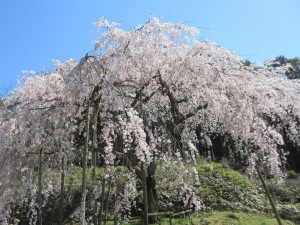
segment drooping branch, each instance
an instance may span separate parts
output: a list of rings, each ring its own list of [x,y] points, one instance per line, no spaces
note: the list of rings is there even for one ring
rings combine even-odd
[[[188,99],[186,98],[181,99],[176,101],[177,104],[184,103],[188,102]]]
[[[162,76],[160,70],[158,70],[158,79],[162,89],[162,93],[167,95],[169,99],[171,108],[171,112],[175,125],[178,125],[180,122],[184,117],[184,115],[180,112],[176,98],[174,96],[170,90],[170,89],[167,83],[162,78]]]
[[[155,92],[151,93],[150,95],[145,97],[144,99],[142,98],[144,94],[143,92],[146,87],[151,83],[149,82],[147,82],[147,83],[140,88],[140,89],[135,91],[136,94],[132,103],[131,102],[131,107],[135,107],[138,102],[140,101],[144,104],[148,102],[151,98],[152,97],[154,96]]]
[[[194,112],[186,114],[179,122],[180,123],[181,123],[188,119],[189,118],[190,118],[196,115],[197,112],[203,109],[206,109],[208,105],[208,103],[204,103],[206,104],[200,105],[198,106]]]
[[[189,101],[187,100],[189,99],[185,98],[178,100],[175,98],[168,85],[162,78],[160,71],[158,71],[158,75],[160,86],[161,84],[163,94],[165,94],[168,96],[170,103],[171,108],[171,112],[175,125],[178,125],[182,123],[187,119],[194,116],[199,110],[206,109],[208,105],[208,103],[205,103],[198,106],[194,112],[184,115],[184,114],[180,112],[179,108],[179,104],[185,102]]]

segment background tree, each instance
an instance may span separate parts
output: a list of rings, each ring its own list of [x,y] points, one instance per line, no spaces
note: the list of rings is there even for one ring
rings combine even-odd
[[[272,64],[270,64],[274,67],[284,66],[289,65],[290,67],[286,70],[285,75],[290,79],[299,79],[300,77],[300,59],[297,57],[289,59],[281,55],[281,56],[276,57],[272,62],[271,60]]]

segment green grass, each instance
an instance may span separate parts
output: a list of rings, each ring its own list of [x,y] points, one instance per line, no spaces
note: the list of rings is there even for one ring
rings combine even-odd
[[[243,212],[218,211],[213,211],[211,212],[203,213],[200,218],[198,222],[195,223],[198,224],[212,224],[219,225],[224,224],[239,225],[277,225],[277,222],[275,218],[268,218],[265,216],[261,216],[254,214]],[[288,225],[293,224],[295,224],[290,221],[283,220],[282,223]]]
[[[258,215],[244,212],[222,211],[211,211],[209,212],[202,212],[198,217],[172,218],[172,225],[277,225],[277,222],[275,218],[270,218],[266,216]],[[169,225],[169,218],[162,218],[156,225]],[[142,223],[139,221],[133,221],[129,222],[122,222],[121,225],[139,225]],[[282,220],[283,225],[293,225],[294,223],[286,220]],[[107,225],[112,225],[114,222],[108,222]]]

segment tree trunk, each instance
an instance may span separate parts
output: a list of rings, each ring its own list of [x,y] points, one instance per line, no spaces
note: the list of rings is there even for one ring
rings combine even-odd
[[[148,195],[147,184],[147,170],[143,164],[142,166],[142,175],[143,191],[143,203],[144,207],[143,214],[143,225],[147,225],[149,224],[148,219],[148,198],[147,193]]]
[[[96,225],[97,225],[97,199],[94,193],[94,198],[93,213],[93,223]],[[96,185],[95,178],[95,173],[96,175],[95,170],[95,168],[93,168],[93,179],[92,177],[93,181],[93,190],[95,185]]]
[[[279,225],[282,225],[280,218],[274,203],[272,199],[268,189],[261,173],[257,165],[256,168],[256,169],[263,186],[264,189],[267,195],[268,199],[270,203],[274,214],[276,218]]]
[[[102,186],[101,191],[100,206],[98,216],[98,225],[102,225],[103,217],[104,201],[105,197],[104,199],[105,195],[105,181],[106,181],[103,175],[103,177]]]
[[[90,102],[88,102],[88,105],[86,115],[86,126],[85,135],[86,133],[85,141],[85,145],[83,153],[83,164],[82,183],[82,224],[85,225],[85,217],[86,199],[86,180],[87,162],[87,157],[89,137],[89,130],[90,118],[89,114],[90,108]]]
[[[62,158],[61,173],[61,182],[60,197],[59,214],[59,225],[63,225],[64,206],[64,194],[65,190],[64,192],[65,178],[65,158],[64,154]]]
[[[39,225],[42,225],[42,149],[40,149],[39,152],[39,165],[38,182],[38,206],[39,204],[38,211],[38,215]]]
[[[119,220],[118,215],[115,215],[114,218],[114,225],[119,225]]]
[[[94,114],[93,122],[93,126],[92,143],[92,177],[93,191],[97,184],[96,177],[96,168],[97,160],[96,153],[96,149],[95,144],[96,146],[97,132],[97,120],[99,109],[99,105],[97,105],[96,108],[96,110]],[[93,197],[94,199],[93,212],[93,223],[96,225],[97,225],[97,197],[95,192],[92,193],[94,193]]]
[[[156,189],[156,180],[155,176],[156,168],[155,162],[151,162],[147,169],[148,174],[147,179],[147,191],[148,209],[149,213],[157,213],[158,211],[158,206],[157,201],[158,199]],[[157,219],[158,220],[157,216],[149,216],[149,223],[157,223]]]
[[[104,225],[106,225],[107,214],[109,201],[111,187],[112,179],[110,175],[108,186],[108,189],[106,197],[105,205],[104,216]]]

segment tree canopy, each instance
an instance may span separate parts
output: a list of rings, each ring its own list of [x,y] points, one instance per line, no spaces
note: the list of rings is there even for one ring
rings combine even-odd
[[[55,61],[56,69],[47,73],[31,75],[24,79],[23,85],[5,98],[0,113],[0,181],[0,221],[11,218],[10,209],[17,198],[27,199],[36,194],[37,188],[37,179],[35,172],[38,166],[38,152],[43,151],[43,170],[61,170],[61,159],[66,157],[66,165],[81,164],[84,147],[96,152],[98,161],[93,167],[102,167],[111,172],[119,165],[125,165],[132,174],[141,179],[145,175],[148,180],[148,190],[156,191],[150,184],[155,184],[155,161],[175,161],[192,163],[198,153],[213,159],[216,136],[222,137],[222,144],[227,154],[241,159],[250,175],[258,164],[266,173],[273,176],[280,176],[284,167],[286,154],[284,146],[287,140],[297,147],[300,143],[299,137],[299,81],[285,78],[288,65],[283,63],[275,67],[269,64],[260,69],[244,65],[244,61],[232,52],[208,40],[198,41],[199,30],[182,24],[164,23],[153,17],[146,23],[130,30],[122,30],[117,23],[109,23],[104,17],[96,25],[99,31],[99,40],[96,41],[94,51],[88,54],[79,61],[71,60],[64,62]],[[178,197],[186,204],[198,208],[202,207],[201,199],[197,199],[193,192],[193,186],[182,185],[182,195]],[[116,214],[126,211],[134,197],[128,194],[114,207]],[[155,208],[155,193],[151,193],[154,199],[149,207]],[[31,211],[38,205],[32,197]],[[129,180],[132,185],[125,188],[134,188],[135,181]],[[37,221],[33,215],[32,223]],[[145,167],[147,173],[142,175]]]

